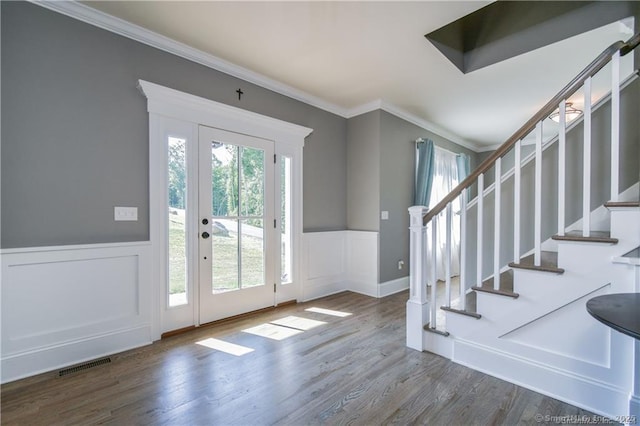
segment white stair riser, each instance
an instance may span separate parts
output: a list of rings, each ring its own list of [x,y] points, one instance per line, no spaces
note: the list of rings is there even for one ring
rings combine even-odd
[[[611,220],[611,238],[617,238],[621,241],[631,240],[632,241],[636,241],[636,247],[640,236],[640,208],[610,208]]]
[[[611,283],[616,292],[634,292],[634,271],[630,265],[600,265],[593,268],[584,268],[580,270],[568,270],[563,274],[559,275],[536,271],[520,270],[514,271],[514,291],[518,293],[523,297],[543,303],[551,297],[555,297],[559,294],[572,293],[578,294],[585,289],[585,283],[604,284]]]
[[[514,269],[514,292],[522,295],[525,297],[536,300],[542,299],[556,291],[563,282],[563,275],[559,274],[553,274],[548,272],[519,269]]]
[[[482,316],[485,313],[500,312],[505,310],[509,310],[513,305],[514,298],[500,295],[494,294],[478,291],[477,298],[477,310]]]
[[[451,333],[452,336],[456,337],[462,334],[466,334],[468,330],[478,327],[485,327],[487,326],[485,318],[477,319],[464,315],[459,314],[450,312],[446,312],[446,325],[447,331]]]
[[[637,247],[638,241],[630,239],[621,240],[616,244],[585,242],[559,241],[558,254],[558,267],[568,271],[577,271],[594,269],[596,265],[603,265],[603,267],[610,267],[613,257],[622,255]]]

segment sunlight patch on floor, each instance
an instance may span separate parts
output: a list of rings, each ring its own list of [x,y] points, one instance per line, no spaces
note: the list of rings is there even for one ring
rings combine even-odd
[[[352,313],[338,311],[327,309],[315,307],[310,308],[304,310],[306,311],[313,312],[323,314],[339,317],[344,317],[352,315]]]
[[[283,340],[289,337],[302,333],[304,331],[288,327],[285,327],[273,324],[266,323],[243,330],[242,331],[247,333],[256,335],[275,340]]]
[[[294,316],[289,316],[278,320],[272,321],[271,320],[271,324],[279,325],[287,327],[305,331],[326,324],[326,322],[315,320]]]
[[[210,338],[200,341],[195,343],[196,344],[237,356],[241,356],[254,351],[254,349],[243,346],[220,340],[212,338]]]

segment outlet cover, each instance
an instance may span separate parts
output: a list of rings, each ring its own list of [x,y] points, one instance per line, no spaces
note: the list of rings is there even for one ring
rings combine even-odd
[[[116,206],[114,209],[114,221],[138,221],[138,211],[137,207],[120,207]]]
[[[387,211],[382,211],[381,214],[381,220],[388,220],[389,218],[389,212]]]

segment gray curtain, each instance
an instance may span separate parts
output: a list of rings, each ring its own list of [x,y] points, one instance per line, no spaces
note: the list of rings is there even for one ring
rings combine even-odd
[[[460,184],[469,174],[470,172],[470,160],[469,156],[463,153],[459,153],[461,154],[457,154],[456,159],[458,175],[458,180]],[[463,192],[463,196],[468,200],[468,189]]]
[[[415,193],[413,205],[420,206],[429,206],[434,172],[434,168],[435,154],[433,141],[428,139],[421,138],[417,140],[417,152],[418,160],[416,174],[416,178]]]

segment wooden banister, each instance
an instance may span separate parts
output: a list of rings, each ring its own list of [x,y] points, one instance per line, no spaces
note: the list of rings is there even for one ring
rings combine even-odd
[[[425,225],[434,217],[444,210],[448,204],[457,198],[462,192],[473,184],[479,176],[489,170],[498,158],[502,157],[520,140],[530,133],[535,127],[537,123],[543,120],[556,110],[561,101],[565,100],[578,91],[586,80],[593,76],[607,64],[615,53],[619,51],[621,56],[625,55],[634,50],[640,43],[640,32],[632,37],[627,42],[619,41],[614,43],[606,49],[567,85],[560,91],[502,145],[487,158],[458,185],[437,204],[424,215],[423,221]]]

